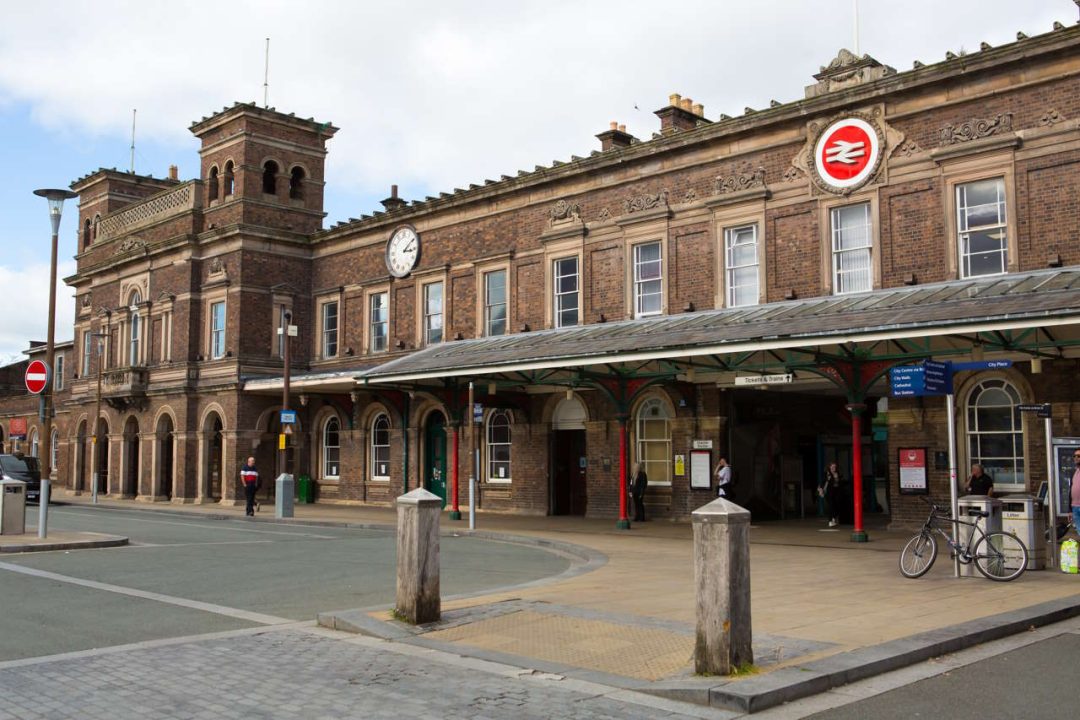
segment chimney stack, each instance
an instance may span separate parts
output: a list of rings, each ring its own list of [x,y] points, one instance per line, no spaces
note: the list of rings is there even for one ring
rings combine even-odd
[[[174,164],[169,166],[168,173],[168,179],[173,180],[178,180],[178,166]]]
[[[404,207],[407,203],[406,201],[398,197],[398,186],[394,183],[391,187],[391,196],[381,201],[381,203],[388,212]]]
[[[672,132],[692,130],[701,124],[711,122],[704,117],[704,109],[702,104],[693,102],[691,98],[683,98],[679,93],[672,93],[669,97],[669,105],[654,112],[661,120],[661,134],[668,134]]]
[[[636,139],[626,131],[626,126],[613,121],[609,125],[609,130],[596,135],[601,142],[601,152],[613,149],[629,147]]]

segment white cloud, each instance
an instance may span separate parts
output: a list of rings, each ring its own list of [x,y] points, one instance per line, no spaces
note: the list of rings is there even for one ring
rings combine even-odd
[[[49,264],[25,266],[16,270],[0,265],[0,285],[6,299],[2,322],[0,322],[0,358],[10,358],[21,359],[21,352],[28,348],[30,341],[45,341],[47,332],[49,271]],[[74,301],[71,289],[64,285],[60,278],[75,271],[74,263],[64,263],[58,268],[57,315],[55,340],[59,342],[71,339],[71,329],[74,318]]]

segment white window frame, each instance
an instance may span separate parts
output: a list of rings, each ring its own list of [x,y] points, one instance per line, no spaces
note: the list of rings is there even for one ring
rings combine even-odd
[[[1007,201],[1008,191],[1004,175],[963,182],[958,182],[955,186],[956,219],[959,274],[960,278],[983,277],[1005,274],[1009,271],[1009,239]],[[986,225],[969,226],[969,214],[971,210],[989,205],[967,206],[966,201],[967,189],[975,184],[996,182],[997,200],[992,204],[998,207],[998,222]],[[971,236],[976,233],[989,233],[994,231],[1002,233],[1000,240],[1001,246],[999,250],[979,252],[975,254],[984,255],[999,254],[1001,259],[999,271],[973,275],[970,271],[971,252],[969,247]]]
[[[507,335],[509,331],[509,271],[505,268],[498,268],[486,271],[482,275],[483,286],[484,330],[483,336],[487,337],[502,336]],[[493,302],[491,295],[492,286],[490,280],[497,275],[501,275],[503,279],[502,291],[503,297],[501,302]],[[503,308],[502,331],[497,333],[493,333],[493,325],[495,321],[493,317],[493,310],[499,306]]]
[[[62,391],[64,387],[65,357],[65,353],[56,353],[54,361],[53,390],[56,391]]]
[[[968,456],[968,465],[977,463],[983,465],[989,475],[993,475],[994,468],[1001,467],[1000,460],[1008,460],[1011,464],[1013,478],[1021,478],[1020,482],[1006,482],[1000,477],[994,477],[994,492],[999,495],[1004,491],[1025,492],[1027,487],[1028,465],[1026,458],[1026,443],[1024,434],[1023,415],[1016,407],[1023,402],[1023,395],[1015,384],[1002,377],[987,377],[974,384],[968,392],[964,406],[965,436],[965,450]],[[1009,430],[981,430],[978,421],[978,400],[984,391],[997,389],[1011,396],[1010,411],[1011,426]],[[1009,435],[1012,439],[1013,452],[1011,456],[987,456],[981,451],[982,438],[993,435]],[[982,408],[1003,408],[1003,405],[983,405]],[[1018,445],[1021,454],[1016,454]]]
[[[35,427],[30,430],[28,438],[28,454],[34,458],[38,458],[39,454],[39,434],[37,428]]]
[[[445,305],[446,293],[445,282],[441,281],[425,283],[422,288],[423,335],[422,339],[425,346],[440,343],[445,340]],[[430,304],[430,290],[435,287],[439,288],[438,312],[432,312]],[[435,329],[432,320],[438,317],[438,338],[433,340],[431,335]]]
[[[725,286],[726,294],[725,303],[727,307],[742,307],[758,305],[760,301],[760,251],[758,239],[758,223],[748,223],[725,228],[724,232],[725,254]],[[748,283],[736,284],[735,279],[740,271],[746,271],[753,268],[752,300],[740,302],[736,302],[737,290],[752,287]],[[754,256],[753,263],[735,264],[736,249],[752,244]],[[751,238],[749,242],[744,242],[740,239],[748,229]]]
[[[370,353],[380,353],[387,352],[389,348],[389,325],[390,311],[389,302],[390,294],[388,290],[383,290],[370,293],[368,297],[368,325],[369,335],[368,348]],[[377,301],[381,298],[380,308],[382,312],[381,316],[377,317],[376,310]],[[382,337],[382,346],[378,346],[377,339]],[[382,333],[376,333],[376,329],[381,326]]]
[[[495,409],[488,414],[484,433],[486,456],[487,483],[495,483],[508,484],[512,482],[513,432],[513,419],[509,410],[501,409]],[[493,423],[497,418],[505,421],[507,436],[505,442],[492,442],[492,435]],[[494,459],[497,451],[505,449],[506,459]],[[505,466],[505,476],[498,475],[498,468]]]
[[[336,299],[321,304],[320,308],[321,346],[321,358],[326,359],[337,358],[339,351],[340,305]],[[331,306],[333,310],[333,328],[329,327]]]
[[[211,359],[215,360],[220,359],[225,357],[227,314],[226,301],[224,299],[209,302],[209,324],[210,328],[209,347]],[[219,328],[216,323],[216,308],[220,307],[220,314],[221,324]]]
[[[633,275],[633,301],[634,317],[639,318],[659,315],[663,313],[664,303],[664,286],[663,243],[657,240],[633,244],[632,253]],[[656,246],[658,253],[657,258],[649,260],[642,260],[641,255],[644,248]],[[642,270],[644,266],[654,264],[658,267],[657,277],[643,278]],[[643,310],[644,300],[656,296],[658,307],[653,310]]]
[[[390,481],[390,461],[391,433],[392,427],[389,415],[384,412],[380,412],[372,419],[370,438],[369,442],[371,479],[375,481],[386,482]],[[385,443],[378,442],[380,432],[385,432]],[[385,430],[380,430],[380,424],[385,424]]]
[[[51,472],[53,477],[57,476],[59,461],[59,431],[54,427],[51,432],[50,453],[51,453],[50,464]]]
[[[93,341],[94,339],[92,330],[88,329],[83,332],[82,357],[82,364],[81,375],[84,379],[88,377],[91,371],[91,360],[93,348]]]
[[[873,220],[873,208],[869,201],[830,207],[831,260],[833,295],[840,295],[872,291],[874,285]],[[861,207],[864,211],[864,223],[852,226],[840,226],[841,213],[852,210]],[[859,246],[843,247],[842,240],[845,232],[861,229],[865,230],[865,244]],[[853,270],[844,268],[844,258],[853,258],[865,254],[864,267]],[[865,274],[865,285],[852,288],[845,280],[857,273]]]
[[[576,254],[564,257],[552,259],[553,326],[557,328],[564,327],[573,327],[581,324],[581,284],[580,259]],[[563,319],[563,312],[569,310],[562,304],[567,300],[572,298],[574,305],[573,310],[575,314],[574,323],[564,324]],[[574,277],[574,289],[569,291],[561,291],[561,279]],[[574,264],[574,273],[561,273],[561,265],[571,262]]]
[[[670,486],[673,471],[672,454],[672,415],[663,401],[655,396],[644,401],[638,408],[635,418],[635,459],[647,473],[649,485]],[[647,422],[654,422],[658,418],[664,420],[665,438],[653,438],[644,432]],[[660,445],[663,449],[664,460],[648,459],[647,445]],[[658,479],[662,476],[656,470],[656,465],[664,464],[664,475],[666,479]],[[657,408],[661,415],[652,415],[652,408]]]
[[[323,479],[336,480],[340,478],[341,466],[341,441],[342,425],[341,421],[337,416],[332,414],[324,420],[322,427],[320,448],[321,452],[321,467]],[[332,446],[329,442],[329,430],[331,423],[336,423],[337,429],[335,433],[337,437],[337,444]],[[335,456],[334,460],[330,459],[331,451]]]

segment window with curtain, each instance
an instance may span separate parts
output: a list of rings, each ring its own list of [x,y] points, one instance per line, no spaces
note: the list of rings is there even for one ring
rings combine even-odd
[[[842,294],[868,291],[872,289],[872,270],[871,261],[872,241],[871,210],[869,202],[856,205],[834,208],[831,212],[833,287],[835,294]]]

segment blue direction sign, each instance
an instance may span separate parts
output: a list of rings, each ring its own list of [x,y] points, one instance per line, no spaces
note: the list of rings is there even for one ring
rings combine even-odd
[[[297,412],[294,410],[280,410],[280,423],[283,425],[291,425],[297,423]]]
[[[962,371],[972,371],[992,369],[1002,369],[1012,367],[1012,360],[993,360],[991,361],[982,361],[960,362],[951,363],[953,372]]]
[[[953,393],[953,385],[952,380],[953,368],[952,363],[929,360],[925,360],[923,364],[924,370],[924,380],[925,394],[932,395],[944,395]]]
[[[920,364],[913,366],[898,366],[890,369],[890,379],[891,393],[893,397],[903,397],[920,396],[925,394],[925,370]]]

